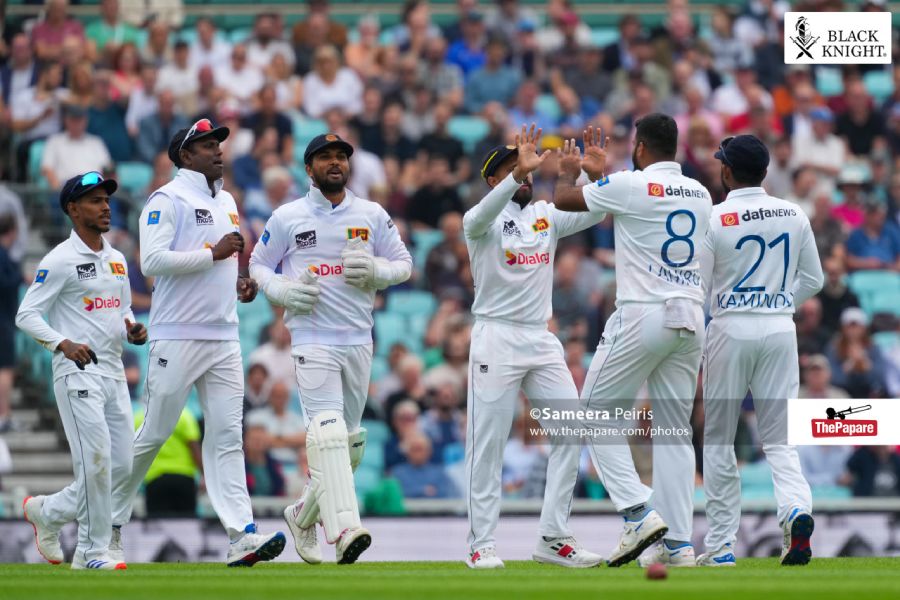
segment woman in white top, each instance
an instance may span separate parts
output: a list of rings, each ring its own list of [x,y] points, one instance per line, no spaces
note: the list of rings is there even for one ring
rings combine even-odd
[[[319,118],[329,109],[337,107],[341,109],[349,116],[355,116],[362,108],[363,83],[352,69],[342,66],[337,50],[332,46],[323,46],[316,50],[313,63],[313,70],[304,77],[303,84],[304,88],[303,107],[305,113],[314,118]]]

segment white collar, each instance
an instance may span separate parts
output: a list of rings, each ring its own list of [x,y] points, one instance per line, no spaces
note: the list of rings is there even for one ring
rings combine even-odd
[[[334,206],[330,200],[323,195],[321,191],[316,186],[311,185],[307,197],[311,202],[315,208],[329,212],[341,210],[352,202],[354,196],[348,188],[344,187],[344,198],[339,205]]]
[[[109,253],[110,247],[105,238],[101,234],[102,246],[101,251],[95,251],[88,247],[73,228],[70,234],[70,241],[75,251],[81,254],[88,254],[94,256],[98,256]]]
[[[215,196],[219,194],[224,184],[224,180],[221,178],[216,180],[214,183],[215,194],[211,194],[207,179],[202,173],[185,168],[180,168],[176,175],[176,179],[182,181],[185,185],[203,192],[205,194]]]

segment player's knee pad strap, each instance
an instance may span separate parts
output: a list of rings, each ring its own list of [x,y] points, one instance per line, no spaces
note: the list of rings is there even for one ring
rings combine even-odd
[[[335,543],[345,529],[360,527],[358,507],[349,456],[347,428],[342,415],[336,411],[323,411],[313,419],[308,433],[308,460],[313,487],[327,541],[331,543]],[[309,443],[310,434],[313,438],[313,444]]]

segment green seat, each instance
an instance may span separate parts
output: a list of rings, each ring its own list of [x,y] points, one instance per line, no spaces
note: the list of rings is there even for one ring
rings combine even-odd
[[[28,165],[28,177],[29,181],[36,183],[43,189],[49,188],[49,184],[45,177],[41,174],[41,166],[43,151],[46,143],[43,139],[32,143],[29,148]]]
[[[877,103],[881,103],[893,93],[894,89],[892,77],[890,73],[883,71],[869,71],[863,77],[863,81],[867,90],[873,96]]]
[[[887,296],[893,296],[895,304],[897,295],[900,294],[900,274],[889,271],[873,270],[856,271],[848,276],[848,286],[857,295],[864,310],[871,315],[875,312],[876,304],[883,302],[880,298]]]
[[[430,317],[434,312],[437,306],[437,302],[431,292],[415,290],[399,290],[388,295],[387,299],[386,308],[387,312],[403,315],[409,317],[422,315]]]
[[[310,141],[317,136],[327,133],[328,129],[326,124],[323,120],[298,117],[293,119],[292,127],[292,131],[294,139],[294,155],[295,159],[300,165],[304,164],[303,155]]]
[[[116,174],[118,178],[118,182],[122,188],[132,196],[140,196],[144,192],[151,182],[153,175],[153,169],[149,164],[141,162],[122,162],[117,164],[116,169]]]
[[[413,253],[414,265],[421,270],[424,269],[428,254],[432,248],[442,242],[444,237],[442,232],[437,230],[415,230],[411,233],[415,248]]]
[[[620,35],[617,28],[601,27],[591,29],[591,41],[594,46],[602,48],[619,41]]]
[[[554,121],[558,121],[562,114],[562,110],[557,100],[553,94],[542,94],[537,99],[535,105],[536,112],[545,115]]]
[[[406,316],[385,311],[381,311],[374,314],[375,351],[376,355],[386,357],[394,343],[401,342],[414,353],[421,349],[421,340],[410,338]]]
[[[816,84],[817,90],[821,95],[827,97],[839,95],[843,92],[843,83],[841,79],[840,71],[837,69],[822,68],[817,70]]]
[[[874,343],[884,352],[888,352],[892,351],[900,346],[900,333],[893,331],[885,331],[873,334],[872,338]]]
[[[371,382],[377,382],[385,376],[389,371],[389,365],[386,358],[382,356],[374,356],[372,362],[370,378]]]
[[[477,116],[456,116],[451,118],[448,124],[448,131],[451,136],[459,140],[463,145],[467,153],[471,153],[477,144],[488,135],[490,128],[486,120]]]
[[[898,302],[898,296],[897,291],[880,291],[875,294],[871,298],[866,309],[869,316],[880,313],[891,314],[896,316],[900,316],[900,302]]]

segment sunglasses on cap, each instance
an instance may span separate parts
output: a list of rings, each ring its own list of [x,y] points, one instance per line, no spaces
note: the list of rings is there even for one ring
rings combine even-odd
[[[81,177],[80,184],[82,186],[90,186],[95,185],[103,181],[103,177],[100,173],[95,171],[90,172],[86,173]]]
[[[212,131],[213,127],[211,121],[208,119],[200,119],[192,125],[186,136],[183,139],[179,147],[179,151],[183,149],[185,142],[198,133],[204,133]]]
[[[719,146],[718,151],[722,157],[721,159],[722,163],[734,169],[734,166],[725,153],[725,149],[730,143],[734,138],[734,136],[729,136],[722,140]]]

